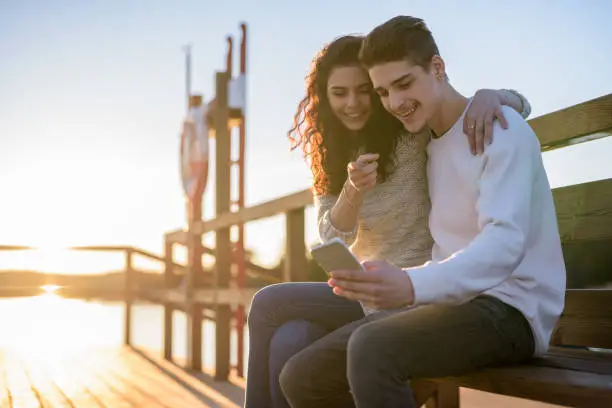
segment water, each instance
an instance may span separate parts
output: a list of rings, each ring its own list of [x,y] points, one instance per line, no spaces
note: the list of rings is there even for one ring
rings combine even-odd
[[[133,314],[132,341],[134,345],[148,348],[154,350],[163,350],[163,306],[144,304],[133,307]],[[176,310],[173,314],[173,356],[184,359],[187,355],[187,320],[184,313]],[[215,362],[215,324],[210,321],[203,321],[202,364],[205,369],[213,369]],[[235,365],[237,361],[237,332],[232,329],[230,351],[230,364]],[[245,329],[245,340],[243,366],[247,367],[248,345],[248,334]],[[124,307],[116,305],[112,307],[119,308],[123,314]],[[119,323],[124,324],[122,315]],[[123,332],[122,325],[119,331]]]
[[[13,349],[28,353],[56,353],[78,349],[121,346],[123,341],[124,315],[124,306],[120,303],[89,302],[75,299],[65,299],[53,294],[46,294],[37,297],[0,300],[0,327],[4,328],[0,340],[0,350]],[[133,307],[132,318],[132,341],[133,345],[162,353],[163,347],[163,306],[149,304],[139,304]],[[179,359],[187,357],[187,323],[184,313],[177,310],[174,314],[173,349],[173,356]],[[213,370],[215,362],[214,326],[212,322],[204,321],[203,326],[202,363],[205,370]],[[231,354],[230,359],[232,366],[237,362],[236,349],[237,335],[233,332],[231,338]],[[249,344],[245,344],[245,367]],[[248,342],[248,332],[244,337]]]

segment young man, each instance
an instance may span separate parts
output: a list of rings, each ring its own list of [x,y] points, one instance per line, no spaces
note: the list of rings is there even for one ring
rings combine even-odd
[[[431,263],[404,271],[383,261],[366,262],[366,273],[355,271],[334,271],[330,283],[337,295],[365,302],[380,309],[408,308],[398,313],[370,315],[370,321],[344,327],[345,343],[340,337],[335,348],[322,350],[311,347],[288,362],[281,376],[281,385],[292,407],[313,406],[332,406],[350,391],[357,407],[413,407],[408,379],[461,375],[486,366],[516,363],[546,351],[551,333],[564,306],[565,270],[552,195],[543,164],[537,137],[520,115],[511,109],[502,108],[509,126],[504,130],[497,122],[492,129],[495,141],[479,156],[470,155],[462,125],[463,115],[471,101],[457,92],[448,81],[444,64],[431,33],[420,18],[395,17],[374,29],[366,38],[361,53],[361,58],[385,107],[401,121],[409,132],[417,133],[428,127],[432,132],[429,153],[428,173],[431,201],[430,226],[435,242]],[[327,367],[325,372],[313,373],[308,366]]]

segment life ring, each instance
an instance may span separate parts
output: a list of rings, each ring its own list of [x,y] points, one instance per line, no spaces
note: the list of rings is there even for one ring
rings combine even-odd
[[[181,176],[184,192],[190,201],[202,196],[206,188],[209,163],[208,131],[205,120],[205,109],[200,107],[192,110],[184,122],[181,136],[180,155]]]

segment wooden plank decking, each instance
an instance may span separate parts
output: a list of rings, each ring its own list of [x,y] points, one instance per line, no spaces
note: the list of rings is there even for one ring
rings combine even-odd
[[[242,407],[244,402],[244,381],[234,378],[229,382],[216,382],[207,374],[190,372],[177,365],[160,359],[156,355],[125,347],[121,348],[77,352],[67,355],[44,355],[26,356],[0,350],[0,408],[47,408],[52,407],[103,408],[150,408],[188,408],[223,407],[235,408]],[[461,388],[461,407],[474,408],[548,408],[556,406],[496,395]]]
[[[83,352],[61,356],[28,357],[8,352],[0,352],[0,406],[10,408],[66,407],[91,408],[95,407],[116,408],[128,407],[167,408],[242,407],[244,388],[241,383],[223,382],[216,383],[203,373],[193,374],[176,365],[153,357],[149,354],[128,348]]]

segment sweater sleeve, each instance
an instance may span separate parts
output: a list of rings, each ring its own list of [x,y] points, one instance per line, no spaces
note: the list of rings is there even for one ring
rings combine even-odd
[[[531,113],[531,106],[529,102],[526,97],[517,91],[512,89],[503,89],[507,92],[509,92],[515,95],[521,100],[522,104],[522,108],[523,108],[521,112],[519,112],[521,116],[525,119],[527,119]]]
[[[478,214],[478,234],[467,246],[441,261],[406,270],[412,281],[415,294],[415,304],[450,303],[466,301],[503,282],[510,276],[521,261],[525,251],[530,222],[532,201],[532,188],[537,166],[541,166],[541,156],[539,142],[534,132],[525,121],[519,118],[519,114],[510,108],[504,107],[504,115],[508,118],[509,126],[506,131],[497,123],[494,128],[495,143],[490,146],[483,156],[476,210]]]
[[[351,245],[355,240],[357,234],[358,226],[357,224],[352,231],[342,231],[334,226],[331,219],[331,210],[337,201],[338,197],[334,195],[328,195],[320,196],[314,195],[314,202],[317,214],[318,232],[320,240],[324,242],[336,237],[342,239],[347,245]]]

